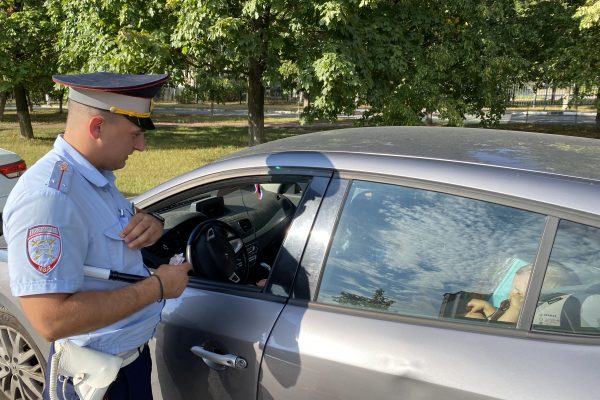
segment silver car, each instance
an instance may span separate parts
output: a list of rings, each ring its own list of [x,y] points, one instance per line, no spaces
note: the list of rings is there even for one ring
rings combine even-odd
[[[496,130],[420,127],[350,128],[297,136],[250,148],[160,185],[135,199],[137,206],[164,215],[166,232],[159,242],[143,251],[149,268],[167,262],[173,254],[184,253],[195,269],[182,298],[167,301],[156,335],[156,362],[163,399],[448,399],[597,399],[600,346],[600,142],[590,139]],[[33,333],[9,292],[5,268],[1,268],[0,386],[6,397],[30,398],[41,389],[47,345]]]

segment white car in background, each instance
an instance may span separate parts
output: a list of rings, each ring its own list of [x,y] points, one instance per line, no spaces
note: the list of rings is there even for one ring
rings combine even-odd
[[[15,153],[4,149],[0,149],[0,235],[2,232],[1,215],[7,199],[8,195],[17,182],[17,178],[23,174],[26,169],[26,163]]]

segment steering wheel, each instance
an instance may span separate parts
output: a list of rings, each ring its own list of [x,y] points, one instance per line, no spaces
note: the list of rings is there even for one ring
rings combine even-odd
[[[245,283],[249,274],[249,266],[243,241],[237,233],[227,224],[219,220],[211,219],[200,224],[192,231],[188,239],[186,249],[186,258],[192,265],[194,273],[201,278],[220,281],[226,281],[236,283]]]

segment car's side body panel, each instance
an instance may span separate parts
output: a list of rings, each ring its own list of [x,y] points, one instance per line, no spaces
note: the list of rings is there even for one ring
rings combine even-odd
[[[163,322],[158,326],[156,349],[158,373],[163,399],[190,399],[190,392],[199,398],[208,399],[240,399],[255,398],[256,382],[265,342],[275,321],[284,305],[283,303],[246,297],[237,295],[188,288],[180,299],[168,301],[163,312]],[[230,367],[220,371],[209,368],[202,358],[193,354],[190,349],[195,346],[201,346],[209,351],[241,357],[247,362],[247,367],[242,369]]]
[[[386,320],[367,313],[343,313],[333,307],[308,307],[287,305],[269,340],[263,361],[259,395],[260,399],[278,398],[291,400],[312,398],[356,400],[368,398],[385,400],[400,399],[446,399],[450,400],[481,399],[560,400],[570,398],[591,400],[597,398],[596,376],[600,357],[600,345],[558,343],[543,335],[529,338],[506,335],[502,331],[470,332],[463,327],[440,323],[436,326],[407,319]]]

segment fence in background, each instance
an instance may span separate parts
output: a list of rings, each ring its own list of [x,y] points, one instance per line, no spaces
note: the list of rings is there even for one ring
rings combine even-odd
[[[514,87],[508,94],[508,107],[521,107],[541,109],[560,109],[565,110],[569,109],[573,110],[581,106],[591,106],[595,104],[599,88],[595,86],[576,89],[575,87],[559,88],[546,87],[536,88],[533,86],[525,86],[523,87]]]

